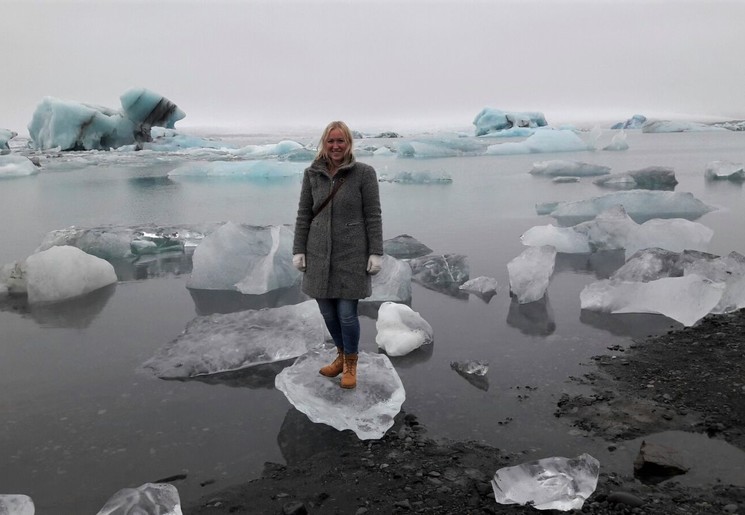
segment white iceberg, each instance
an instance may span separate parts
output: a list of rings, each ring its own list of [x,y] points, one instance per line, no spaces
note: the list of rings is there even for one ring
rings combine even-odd
[[[4,178],[28,176],[38,174],[40,169],[27,157],[18,155],[9,154],[7,155],[0,155],[0,179]]]
[[[550,278],[553,273],[557,251],[553,246],[546,245],[526,248],[522,253],[507,264],[509,276],[511,294],[515,296],[520,304],[524,304],[537,301],[544,297],[549,284]]]
[[[663,278],[647,282],[632,282],[613,280],[603,280],[592,283],[584,288],[580,294],[581,309],[610,313],[652,313],[661,314],[679,322],[686,326],[691,326],[713,310],[721,300],[725,289],[725,284],[711,281],[694,273],[683,277]]]
[[[29,496],[20,494],[0,494],[0,515],[35,515],[35,506],[32,500]]]
[[[727,161],[712,161],[707,164],[704,173],[707,180],[728,180],[736,182],[741,182],[745,181],[745,165],[741,163],[734,163]]]
[[[724,128],[699,122],[683,121],[657,120],[647,120],[642,126],[642,133],[664,133],[683,132],[706,131],[722,131],[729,130]]]
[[[156,515],[182,515],[181,504],[177,489],[173,485],[165,483],[146,483],[137,488],[124,488],[115,493],[99,511],[97,515],[151,514]]]
[[[578,161],[556,160],[534,162],[529,173],[533,175],[540,175],[554,177],[560,176],[571,177],[580,177],[604,175],[610,174],[610,167]]]
[[[260,180],[285,178],[301,175],[305,166],[301,163],[271,160],[258,160],[256,161],[204,161],[190,162],[182,165],[167,173],[170,178],[184,177],[224,177]]]
[[[50,302],[59,302],[83,295],[117,282],[117,277],[112,265],[103,259],[90,255],[75,247],[67,246],[56,246],[44,251],[38,252],[27,257],[23,266],[29,303]]]
[[[325,324],[315,301],[308,300],[301,304],[256,310],[249,310],[225,314],[215,314],[197,317],[190,322],[179,336],[159,350],[158,354],[146,361],[143,366],[162,378],[185,378],[237,370],[253,366],[287,360],[302,355],[310,349],[321,346],[328,336]]]
[[[547,124],[544,114],[539,112],[522,112],[504,111],[489,107],[485,107],[474,117],[473,124],[476,127],[475,132],[477,137],[483,135],[493,132],[516,128],[533,128],[546,126]]]
[[[600,467],[599,461],[590,455],[585,453],[574,458],[554,457],[539,460],[497,470],[491,482],[496,501],[501,504],[510,504],[529,505],[538,510],[547,510],[551,509],[565,511],[581,509],[585,501],[596,490]]]
[[[621,130],[613,136],[610,143],[603,148],[603,150],[608,151],[623,151],[629,149],[629,145],[627,141],[626,131]]]
[[[253,226],[228,222],[205,237],[195,250],[193,256],[193,270],[186,287],[196,289],[239,291],[245,294],[263,294],[273,290],[292,286],[300,279],[300,273],[292,264],[292,248],[293,230],[288,226]]]
[[[383,350],[390,356],[402,356],[409,353],[425,344],[431,344],[433,340],[433,330],[431,326],[419,313],[414,311],[408,305],[389,302],[384,302],[379,309],[376,324],[376,342],[379,348]]]
[[[278,374],[275,379],[275,387],[285,394],[290,403],[307,416],[312,422],[326,424],[341,431],[350,429],[362,440],[382,438],[386,431],[394,424],[394,417],[398,414],[405,399],[404,387],[395,369],[385,354],[373,354],[362,351],[358,352],[357,385],[355,389],[344,389],[339,386],[338,379],[330,379],[319,374],[318,370],[332,360],[335,352],[328,350],[313,350],[298,358],[295,363]]]
[[[542,129],[534,131],[535,133],[522,142],[511,142],[492,145],[486,149],[486,154],[491,155],[504,155],[537,153],[558,152],[571,152],[588,150],[588,146],[577,134],[570,130],[562,130]]]

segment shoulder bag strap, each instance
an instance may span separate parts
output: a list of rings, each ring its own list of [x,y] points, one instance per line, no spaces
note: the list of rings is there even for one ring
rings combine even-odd
[[[345,179],[343,178],[338,178],[332,190],[327,197],[319,207],[317,211],[314,213],[313,218],[314,218],[327,206],[343,183]]]

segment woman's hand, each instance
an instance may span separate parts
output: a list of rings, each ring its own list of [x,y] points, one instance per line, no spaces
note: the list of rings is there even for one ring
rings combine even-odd
[[[368,259],[367,268],[367,274],[374,275],[381,271],[382,263],[382,256],[378,255],[370,255]]]
[[[295,254],[294,253],[292,261],[295,268],[304,273],[306,269],[306,261],[304,252],[303,253]]]

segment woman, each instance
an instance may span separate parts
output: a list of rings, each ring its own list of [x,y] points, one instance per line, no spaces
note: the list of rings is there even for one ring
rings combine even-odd
[[[360,326],[357,310],[358,300],[372,295],[371,276],[380,271],[383,255],[381,210],[376,172],[371,166],[357,162],[352,151],[352,134],[344,122],[334,121],[327,126],[322,135],[315,160],[304,172],[296,220],[293,250],[293,265],[304,273],[302,291],[317,300],[320,311],[337,349],[337,355],[333,362],[319,370],[322,375],[333,378],[342,373],[341,388],[355,388]]]

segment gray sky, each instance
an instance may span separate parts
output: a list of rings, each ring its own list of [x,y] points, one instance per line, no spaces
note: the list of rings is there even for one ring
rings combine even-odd
[[[171,99],[188,114],[177,126],[324,126],[331,119],[343,119],[352,125],[391,128],[446,123],[467,126],[483,107],[544,112],[550,124],[579,121],[590,117],[620,121],[638,112],[654,118],[678,114],[691,119],[745,119],[745,42],[743,38],[745,0],[548,0],[434,1],[394,0],[140,1],[0,0],[0,34],[4,42],[0,86],[0,127],[23,133],[42,97],[48,96],[119,108],[119,95],[131,87],[146,87]]]

